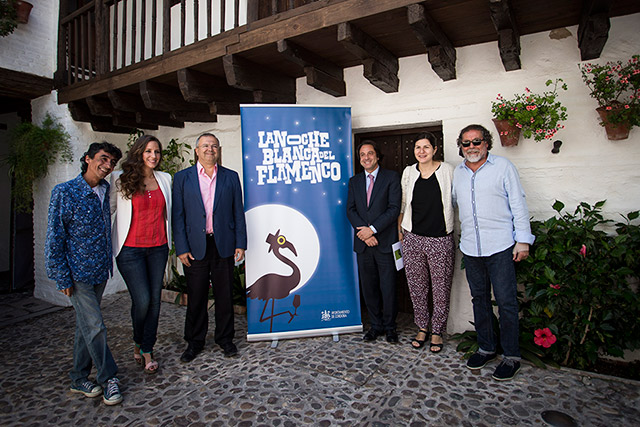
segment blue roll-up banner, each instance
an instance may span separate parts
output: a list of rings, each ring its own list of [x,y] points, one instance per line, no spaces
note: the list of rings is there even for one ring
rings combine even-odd
[[[248,341],[268,340],[326,335],[362,331],[356,261],[352,246],[353,230],[346,217],[348,179],[353,175],[350,107],[282,105],[241,105],[244,190],[248,240],[246,263]]]

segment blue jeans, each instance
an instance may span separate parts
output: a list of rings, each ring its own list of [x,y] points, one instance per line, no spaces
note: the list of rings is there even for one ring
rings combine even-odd
[[[160,311],[162,286],[168,255],[168,247],[166,244],[161,246],[145,248],[123,246],[116,259],[118,268],[125,281],[132,300],[131,313],[133,328],[133,341],[138,344],[143,352],[151,352],[156,341],[159,315]]]
[[[107,343],[107,332],[102,317],[100,306],[101,299],[107,282],[96,285],[92,285],[82,282],[74,282],[73,291],[70,299],[76,314],[76,324],[73,363],[73,367],[70,373],[70,378],[74,384],[86,380],[92,369],[92,361],[97,368],[96,381],[104,386],[108,380],[117,374],[117,367]]]
[[[517,286],[512,247],[503,251],[486,257],[475,257],[464,255],[465,270],[472,297],[475,327],[481,352],[488,353],[496,352],[497,338],[493,328],[492,316],[493,310],[491,299],[491,288],[493,284],[493,291],[499,310],[500,341],[505,357],[520,359]]]

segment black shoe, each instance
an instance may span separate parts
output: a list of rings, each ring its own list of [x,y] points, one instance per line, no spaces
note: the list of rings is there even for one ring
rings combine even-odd
[[[388,343],[390,343],[394,344],[399,342],[398,334],[397,334],[396,330],[390,330],[386,332],[386,339]]]
[[[467,362],[466,366],[470,369],[480,369],[484,367],[488,363],[496,358],[496,353],[485,354],[477,352],[471,356]]]
[[[372,328],[371,328],[364,334],[363,339],[363,341],[370,342],[375,341],[380,334],[381,336],[381,332]]]
[[[233,343],[229,343],[222,346],[225,358],[226,357],[233,357],[237,355],[238,353],[237,347]]]
[[[520,369],[521,365],[519,361],[514,360],[506,358],[508,359],[503,359],[494,372],[492,376],[495,380],[504,381],[513,379]]]
[[[198,350],[194,347],[190,345],[189,345],[185,351],[183,353],[180,358],[180,361],[184,363],[188,363],[195,359],[195,358],[199,353],[202,350]]]

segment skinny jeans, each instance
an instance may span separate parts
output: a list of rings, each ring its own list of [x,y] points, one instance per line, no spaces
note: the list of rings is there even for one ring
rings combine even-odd
[[[116,259],[117,266],[124,279],[130,294],[132,302],[131,309],[131,315],[133,327],[133,341],[139,345],[142,351],[146,353],[152,352],[156,341],[161,302],[161,296],[163,280],[168,257],[168,246],[165,244],[160,246],[146,248],[123,246]]]

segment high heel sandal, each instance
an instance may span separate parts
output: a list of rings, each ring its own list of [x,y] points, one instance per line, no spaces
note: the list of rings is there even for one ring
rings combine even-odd
[[[411,345],[413,348],[418,349],[422,348],[425,344],[429,335],[429,331],[424,329],[420,328],[418,333],[414,339],[412,340]],[[425,335],[424,339],[420,340],[416,337],[421,333],[425,334]]]
[[[434,353],[438,353],[442,351],[444,343],[445,342],[439,343],[433,343],[433,336],[438,336],[442,338],[442,334],[434,333],[432,333],[432,338],[430,341],[430,352]]]
[[[134,342],[135,347],[134,354],[134,360],[137,364],[141,364],[143,360],[143,358],[141,354],[141,349],[139,344],[135,343]]]
[[[145,364],[144,368],[144,372],[148,374],[153,374],[157,373],[159,366],[159,365],[153,358],[153,353],[151,352],[146,353],[141,351],[142,355],[146,354],[150,354],[151,361]]]

